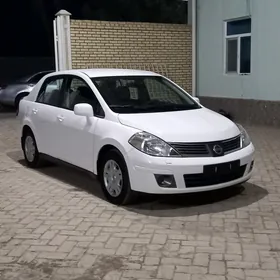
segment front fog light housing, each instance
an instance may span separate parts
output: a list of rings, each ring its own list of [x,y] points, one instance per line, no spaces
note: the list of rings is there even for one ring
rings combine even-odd
[[[175,179],[173,175],[157,175],[159,174],[155,175],[156,180],[159,186],[163,188],[176,188],[176,184]]]
[[[244,128],[244,127],[239,124],[237,124],[238,127],[240,131],[241,135],[241,148],[244,148],[250,145],[251,141],[251,140],[248,134]]]

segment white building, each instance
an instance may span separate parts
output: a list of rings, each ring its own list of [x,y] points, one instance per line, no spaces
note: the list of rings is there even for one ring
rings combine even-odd
[[[235,118],[258,123],[280,125],[280,9],[280,0],[197,0],[197,70],[197,94],[206,105],[215,109],[223,109],[230,112]]]

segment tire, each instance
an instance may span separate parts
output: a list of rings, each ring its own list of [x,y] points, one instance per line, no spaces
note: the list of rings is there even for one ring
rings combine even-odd
[[[36,141],[34,136],[32,132],[30,131],[28,131],[24,133],[22,139],[22,147],[24,155],[25,160],[28,167],[33,168],[37,168],[41,166],[40,155],[38,151]]]
[[[132,203],[136,197],[135,192],[132,191],[130,185],[130,181],[127,167],[124,159],[120,152],[116,149],[112,149],[105,154],[101,160],[99,170],[99,179],[101,183],[102,190],[107,200],[113,204],[118,205],[126,205]],[[111,186],[115,186],[110,189],[110,180],[108,180],[109,177],[113,177],[110,179],[114,180],[114,173],[116,177],[114,182],[111,181]],[[110,176],[110,169],[112,173]]]

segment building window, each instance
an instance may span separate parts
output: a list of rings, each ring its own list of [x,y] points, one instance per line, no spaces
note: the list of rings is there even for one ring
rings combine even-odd
[[[251,73],[251,17],[246,19],[229,21],[225,23],[225,72],[229,74],[233,73],[236,74],[247,74]]]

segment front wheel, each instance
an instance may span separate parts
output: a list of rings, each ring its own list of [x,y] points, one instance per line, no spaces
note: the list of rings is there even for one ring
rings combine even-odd
[[[131,189],[129,176],[126,164],[122,156],[118,150],[110,150],[106,154],[101,161],[99,172],[99,179],[100,179],[103,192],[108,201],[114,204],[119,205],[123,205],[128,204],[132,202],[133,198],[135,198],[135,193]]]

